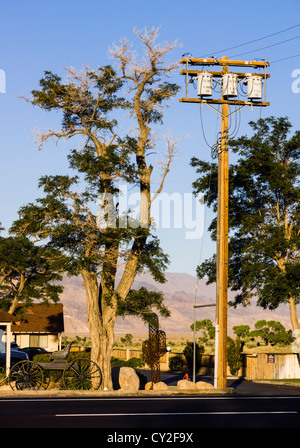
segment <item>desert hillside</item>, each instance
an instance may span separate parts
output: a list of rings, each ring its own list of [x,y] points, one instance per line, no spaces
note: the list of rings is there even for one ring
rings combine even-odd
[[[150,274],[143,274],[138,276],[134,284],[134,289],[138,289],[143,286],[151,290],[161,290],[164,294],[165,302],[171,312],[171,317],[167,319],[161,318],[160,321],[161,328],[168,333],[186,333],[190,332],[190,326],[193,322],[194,316],[194,311],[193,307],[195,300],[196,282],[196,278],[190,275],[182,273],[166,273],[167,282],[161,285],[154,282]],[[85,293],[81,278],[65,278],[64,283],[64,291],[60,298],[64,305],[65,331],[68,334],[88,334]],[[228,315],[228,327],[229,335],[232,331],[232,327],[236,325],[249,324],[252,330],[256,321],[262,319],[280,321],[287,329],[291,328],[289,316],[289,310],[287,305],[283,305],[274,311],[267,311],[252,305],[248,307],[229,308]],[[130,317],[117,319],[115,329],[116,333],[148,333],[148,328],[138,318]],[[215,285],[206,285],[204,280],[200,280],[196,300],[196,304],[198,305],[215,303]],[[196,310],[196,320],[211,319],[214,323],[215,315],[215,307],[209,307]],[[230,290],[229,295],[229,300],[234,295]]]

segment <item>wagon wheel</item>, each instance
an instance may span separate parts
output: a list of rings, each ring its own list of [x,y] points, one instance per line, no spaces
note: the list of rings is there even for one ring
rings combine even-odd
[[[43,370],[43,382],[42,387],[46,390],[48,387],[50,383],[51,379],[51,372],[48,370]]]
[[[71,390],[96,390],[100,387],[102,380],[102,374],[100,369],[98,365],[92,361],[82,358],[74,361],[68,365],[68,367],[64,370],[62,379],[64,387]]]
[[[43,387],[43,370],[39,365],[34,362],[30,361],[20,361],[13,366],[10,371],[9,378],[9,384],[12,389],[20,390],[24,390],[28,389],[31,390],[35,390],[39,389]]]

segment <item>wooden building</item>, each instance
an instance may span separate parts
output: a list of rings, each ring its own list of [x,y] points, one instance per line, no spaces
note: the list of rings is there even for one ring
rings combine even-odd
[[[14,321],[11,329],[13,336],[13,340],[18,344],[20,348],[31,347],[41,347],[51,352],[61,348],[61,335],[64,330],[63,307],[62,303],[48,305],[36,304],[29,307],[22,313],[16,313],[17,317]]]

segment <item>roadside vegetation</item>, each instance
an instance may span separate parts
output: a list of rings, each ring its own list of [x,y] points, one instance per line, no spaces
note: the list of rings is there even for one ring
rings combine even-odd
[[[258,320],[252,329],[249,325],[239,325],[232,328],[233,335],[228,338],[228,344],[233,340],[240,341],[241,348],[243,353],[253,353],[266,352],[287,353],[292,351],[292,346],[294,339],[291,330],[287,330],[280,322],[271,320],[270,321],[262,320]],[[214,354],[215,342],[215,328],[211,320],[205,319],[196,323],[196,341],[204,354]],[[115,337],[114,349],[121,349],[142,350],[142,345],[148,335],[125,333]],[[193,335],[194,325],[192,323],[190,336],[179,334],[176,336],[167,337],[167,347],[170,347],[170,351],[174,353],[183,353],[188,343],[193,342]],[[63,337],[63,345],[66,345],[73,340],[75,346],[81,349],[88,349],[91,345],[90,337],[84,336]]]
[[[271,351],[286,353],[292,351],[292,345],[295,339],[292,334],[292,330],[287,330],[279,321],[269,320],[271,321],[260,320],[255,323],[253,330],[249,325],[244,325],[234,326],[232,330],[234,334],[232,337],[228,337],[228,344],[232,346],[232,341],[240,345],[240,350],[244,353],[273,352]],[[214,354],[215,334],[215,328],[210,319],[201,320],[196,322],[196,329],[197,341],[204,346],[205,353],[210,354]],[[192,324],[190,328],[194,332],[194,324]]]

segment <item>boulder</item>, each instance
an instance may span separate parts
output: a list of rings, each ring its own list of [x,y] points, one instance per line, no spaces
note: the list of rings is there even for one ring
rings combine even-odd
[[[130,367],[122,367],[120,368],[119,377],[119,384],[121,389],[126,391],[135,392],[139,390],[140,385],[140,381],[138,376],[134,369]]]
[[[168,386],[163,382],[162,381],[157,383],[153,383],[151,381],[145,384],[145,390],[151,390],[152,383],[153,384],[152,390],[158,390],[156,391],[163,390],[168,390]]]
[[[184,380],[179,380],[177,383],[177,388],[180,389],[195,389],[195,385],[192,381],[186,380],[182,379]]]
[[[215,389],[215,388],[212,384],[202,381],[197,381],[195,387],[198,389]]]
[[[168,386],[163,382],[161,381],[157,383],[154,383],[153,388],[153,390],[168,390]]]

